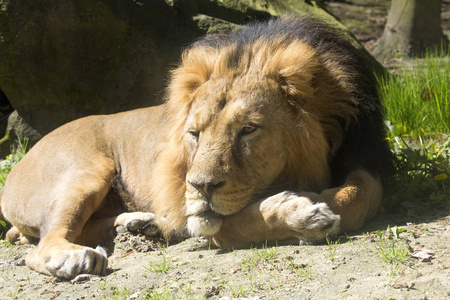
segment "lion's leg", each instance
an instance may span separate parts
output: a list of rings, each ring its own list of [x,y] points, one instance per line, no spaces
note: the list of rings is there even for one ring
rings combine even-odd
[[[62,189],[63,192],[58,196],[62,198],[54,202],[49,211],[45,213],[45,219],[43,224],[40,228],[41,239],[36,248],[29,252],[26,258],[26,265],[39,272],[63,278],[69,279],[84,273],[105,275],[107,260],[106,250],[98,247],[95,249],[79,245],[74,243],[82,231],[92,214],[99,208],[109,189],[114,175],[114,163],[108,160],[101,162],[97,159],[96,165],[89,169],[84,169],[82,173],[68,181]]]
[[[224,218],[222,226],[218,233],[213,236],[213,242],[217,245],[224,248],[230,248],[234,247],[238,248],[253,245],[259,245],[267,241],[277,241],[281,243],[313,243],[322,240],[328,235],[336,235],[339,231],[340,216],[336,215],[323,203],[314,204],[314,202],[319,202],[319,195],[312,193],[302,193],[282,192],[266,199],[252,204],[248,206],[238,213]]]
[[[297,241],[309,243],[322,240],[328,235],[336,235],[339,231],[356,230],[361,228],[365,221],[376,213],[382,198],[382,188],[380,180],[371,176],[367,171],[358,170],[351,173],[343,186],[323,191],[320,195],[313,193],[295,193],[285,192],[275,195],[264,200],[250,205],[237,214],[226,217],[219,232],[213,236],[213,240],[217,245],[225,248],[240,247],[264,243],[266,241],[292,242]]]
[[[374,177],[365,170],[356,170],[349,174],[343,186],[323,191],[320,195],[324,202],[337,214],[341,216],[341,232],[359,230],[367,220],[375,216],[381,203],[383,194],[381,179]]]

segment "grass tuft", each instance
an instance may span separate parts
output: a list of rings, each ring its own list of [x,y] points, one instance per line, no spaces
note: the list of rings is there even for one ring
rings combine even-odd
[[[158,273],[169,271],[172,267],[172,260],[171,258],[167,258],[165,254],[164,253],[162,254],[163,260],[160,262],[153,262],[149,261],[147,269],[151,271],[151,272]]]

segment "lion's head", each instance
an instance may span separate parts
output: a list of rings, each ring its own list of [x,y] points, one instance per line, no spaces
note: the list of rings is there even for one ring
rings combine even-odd
[[[178,147],[177,162],[171,163],[185,176],[177,178],[183,181],[185,202],[184,213],[188,218],[187,227],[191,234],[212,235],[219,230],[223,217],[238,212],[252,201],[260,199],[269,192],[291,189],[298,190],[319,191],[328,186],[330,180],[329,157],[340,145],[345,124],[354,115],[353,100],[345,86],[349,76],[345,72],[337,70],[327,58],[320,55],[308,44],[294,37],[277,36],[248,39],[241,36],[218,35],[206,39],[195,44],[184,53],[181,65],[173,71],[166,106],[171,126],[169,147]],[[341,72],[338,76],[331,72]]]

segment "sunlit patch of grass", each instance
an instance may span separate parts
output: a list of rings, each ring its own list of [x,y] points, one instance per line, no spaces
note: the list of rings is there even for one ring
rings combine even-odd
[[[449,192],[450,188],[450,112],[450,55],[442,49],[438,51],[429,51],[423,59],[406,60],[392,72],[396,75],[379,79],[379,92],[386,111],[385,117],[389,133],[388,140],[396,158],[395,162],[396,172],[392,180],[388,180],[385,185],[385,199],[383,208],[401,205],[408,211],[408,216],[418,215],[423,212],[424,207],[434,208],[450,198]]]
[[[408,64],[403,64],[399,68],[394,70],[395,76],[380,79],[380,95],[386,108],[386,118],[392,123],[392,135],[396,136],[409,135],[417,138],[426,134],[433,133],[450,133],[450,97],[449,93],[450,81],[450,57],[442,50],[438,55],[436,51],[430,51],[423,60],[416,59]]]

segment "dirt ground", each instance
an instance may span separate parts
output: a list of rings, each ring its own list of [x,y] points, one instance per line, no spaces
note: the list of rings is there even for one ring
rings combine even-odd
[[[74,282],[62,281],[55,278],[39,274],[23,266],[23,258],[32,246],[10,246],[0,243],[0,299],[207,299],[380,299],[450,299],[450,199],[445,199],[432,208],[409,207],[393,214],[381,213],[360,231],[341,236],[339,240],[312,246],[283,246],[225,251],[211,247],[206,240],[193,238],[177,244],[168,246],[162,241],[148,240],[144,237],[122,234],[117,237],[114,254],[109,258],[108,276],[104,277],[95,276]],[[330,3],[330,9],[347,24],[370,51],[382,32],[389,1],[352,0],[342,4]],[[446,33],[450,34],[450,2],[444,1],[443,26]]]
[[[450,299],[450,228],[449,203],[448,199],[433,211],[422,212],[422,218],[414,217],[415,213],[403,215],[381,215],[367,224],[362,231],[341,236],[339,240],[322,245],[306,246],[282,246],[226,251],[210,247],[206,240],[192,238],[181,243],[167,247],[164,243],[151,241],[142,236],[121,235],[117,237],[115,250],[109,261],[108,275],[104,277],[94,277],[76,282],[69,282],[39,274],[22,265],[24,256],[31,246],[0,246],[0,299],[89,299],[98,298],[127,299],[227,299],[235,298],[250,299]]]

